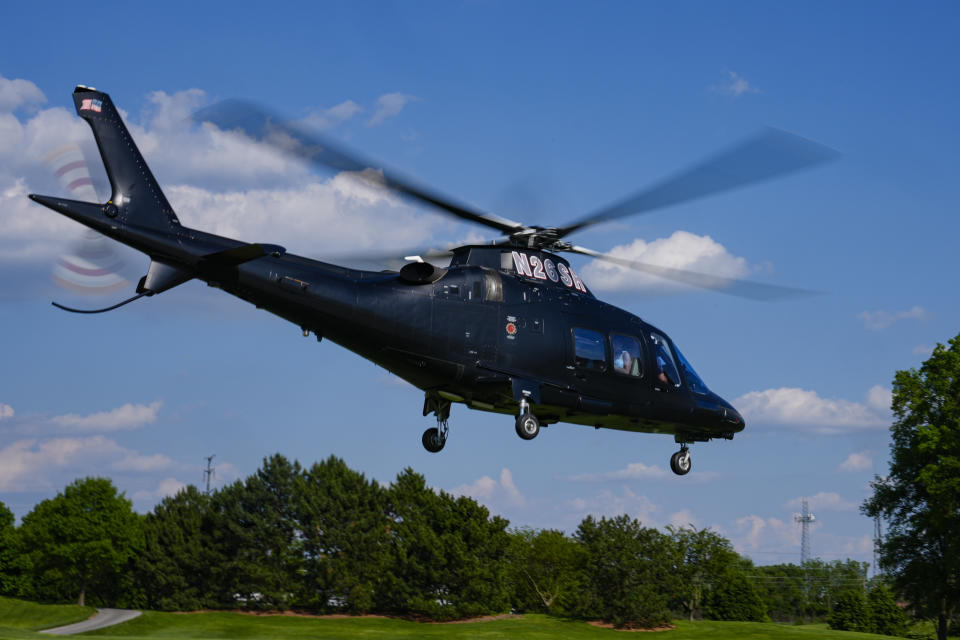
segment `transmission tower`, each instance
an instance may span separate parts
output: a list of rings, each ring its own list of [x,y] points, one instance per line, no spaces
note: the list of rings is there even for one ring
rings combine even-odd
[[[881,574],[879,561],[880,551],[880,547],[882,539],[881,523],[879,514],[874,519],[874,535],[873,558],[874,577],[875,577]]]
[[[215,456],[215,454],[205,457],[206,463],[206,467],[203,471],[205,483],[205,492],[208,496],[210,493],[210,489],[211,481],[214,476],[215,472],[215,468],[211,466],[212,460]]]
[[[814,514],[810,513],[807,500],[803,498],[801,513],[794,516],[795,521],[801,524],[801,565],[805,564],[810,558],[809,525],[816,520]]]

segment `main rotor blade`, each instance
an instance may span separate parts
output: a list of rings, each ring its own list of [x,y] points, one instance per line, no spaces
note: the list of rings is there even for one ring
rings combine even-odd
[[[834,159],[839,155],[837,151],[824,145],[779,129],[767,128],[758,134],[681,173],[560,229],[560,237],[599,223],[651,211],[769,179]]]
[[[238,100],[225,100],[196,112],[192,118],[198,122],[209,122],[224,130],[241,132],[252,138],[272,146],[283,152],[316,165],[339,171],[354,172],[358,177],[376,186],[383,186],[412,199],[431,206],[449,215],[489,227],[507,233],[523,229],[525,225],[465,205],[428,188],[421,186],[393,171],[384,169],[381,164],[367,160],[312,132],[302,125],[285,120],[252,103]]]
[[[573,246],[569,251],[609,262],[678,282],[701,288],[744,298],[763,301],[768,301],[819,294],[819,292],[767,284],[750,281],[707,274],[629,260],[591,250],[585,247]]]

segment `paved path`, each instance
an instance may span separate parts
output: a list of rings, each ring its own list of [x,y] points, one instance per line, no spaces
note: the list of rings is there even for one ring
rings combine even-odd
[[[39,633],[58,635],[70,635],[98,629],[122,623],[133,619],[141,615],[141,611],[131,610],[102,608],[97,610],[97,614],[87,620],[69,625],[40,631]]]

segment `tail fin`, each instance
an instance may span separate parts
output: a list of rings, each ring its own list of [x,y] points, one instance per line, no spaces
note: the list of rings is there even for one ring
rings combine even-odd
[[[159,230],[170,231],[181,226],[178,219],[139,151],[108,94],[80,85],[75,88],[73,96],[77,113],[90,124],[105,166],[112,190],[111,200],[105,206],[115,205],[115,217],[121,222]]]

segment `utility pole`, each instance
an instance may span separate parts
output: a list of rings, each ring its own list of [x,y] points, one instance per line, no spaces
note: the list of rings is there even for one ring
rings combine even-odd
[[[214,476],[215,468],[211,466],[212,460],[215,456],[215,454],[205,457],[206,463],[206,467],[203,472],[204,473],[205,487],[206,487],[205,491],[206,495],[210,495],[211,485],[211,481]]]
[[[805,565],[810,558],[809,525],[816,520],[814,514],[810,513],[807,499],[802,499],[802,509],[800,514],[794,516],[795,521],[801,525],[801,565]]]
[[[882,539],[881,523],[879,514],[874,519],[874,535],[873,558],[874,578],[882,574],[879,563],[880,547]]]

